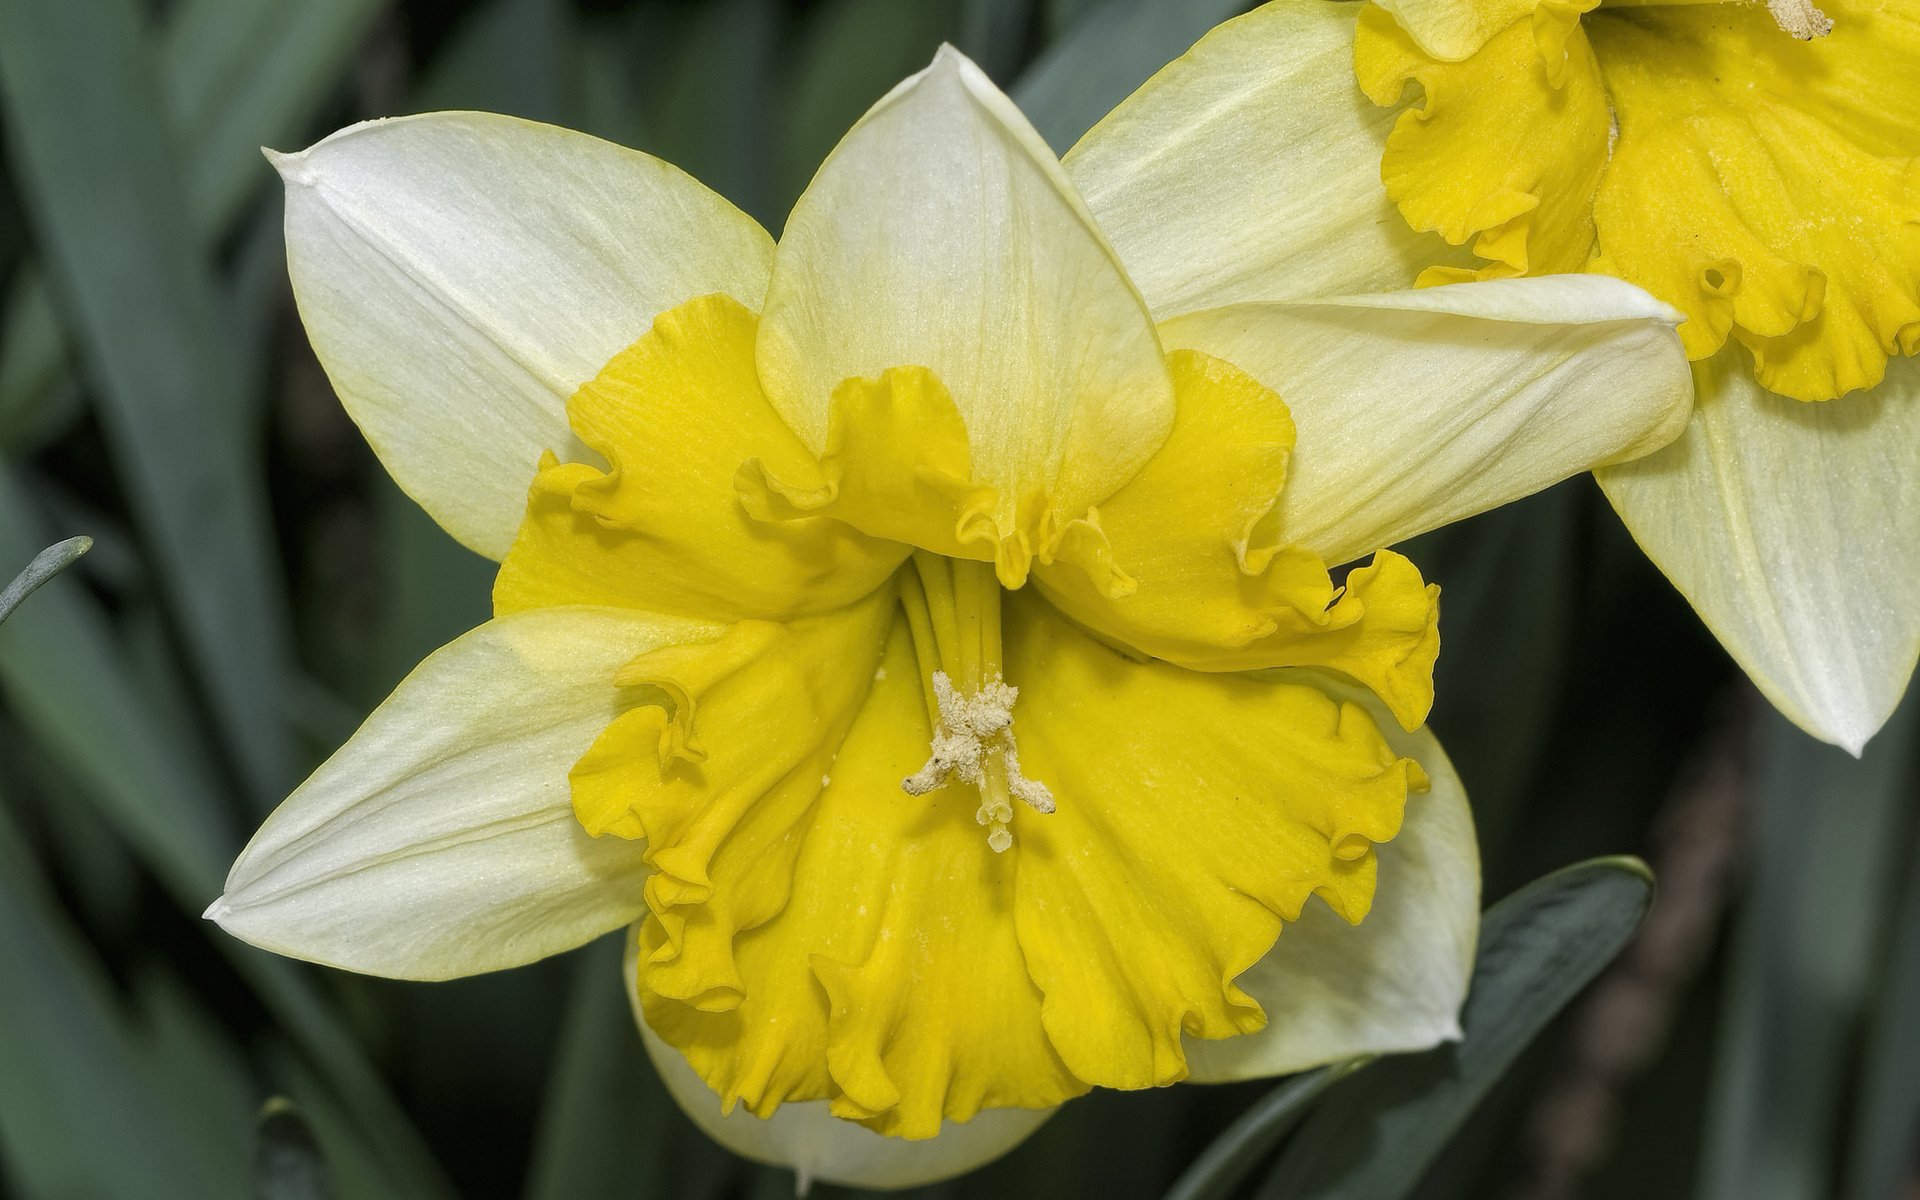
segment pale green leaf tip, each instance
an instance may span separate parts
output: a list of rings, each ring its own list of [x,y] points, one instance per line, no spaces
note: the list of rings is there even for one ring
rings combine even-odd
[[[81,535],[66,539],[43,550],[32,559],[18,576],[0,588],[0,622],[5,621],[32,593],[91,549],[94,543],[92,537]]]

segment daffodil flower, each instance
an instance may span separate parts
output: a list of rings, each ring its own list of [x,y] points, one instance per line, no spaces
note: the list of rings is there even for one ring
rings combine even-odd
[[[1592,269],[1632,281],[1686,314],[1680,333],[1696,368],[1698,401],[1689,432],[1662,453],[1597,473],[1630,531],[1772,702],[1808,732],[1857,752],[1899,703],[1920,649],[1920,363],[1920,287],[1920,8],[1891,0],[1523,0],[1379,0],[1361,6],[1285,0],[1215,35],[1277,50],[1282,42],[1348,40],[1359,88],[1383,109],[1379,119],[1354,114],[1354,83],[1330,71],[1298,76],[1269,103],[1341,115],[1348,151],[1372,158],[1404,221],[1472,252],[1436,257],[1405,247],[1423,283]],[[1413,272],[1358,276],[1361,288],[1395,287]],[[1331,256],[1325,233],[1301,222],[1271,237],[1318,238]]]
[[[257,946],[355,971],[431,980],[523,964],[630,925],[627,983],[659,1069],[689,1112],[727,1145],[821,1178],[900,1186],[966,1169],[1022,1139],[1053,1107],[1088,1090],[1269,1075],[1453,1038],[1477,926],[1477,858],[1461,786],[1422,723],[1431,702],[1438,594],[1389,544],[1675,437],[1691,404],[1674,312],[1624,283],[1591,277],[1505,281],[1388,295],[1263,302],[1250,284],[1230,228],[1194,244],[1115,250],[1094,197],[1125,204],[1122,158],[1063,166],[981,72],[949,49],[873,107],[825,162],[775,242],[751,220],[669,164],[577,133],[471,112],[367,123],[275,161],[286,183],[289,263],[304,322],[339,395],[396,481],[464,544],[500,561],[492,620],[432,655],[258,831],[209,916]]]

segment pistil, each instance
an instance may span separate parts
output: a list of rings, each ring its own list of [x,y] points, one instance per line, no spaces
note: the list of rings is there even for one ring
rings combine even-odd
[[[1012,729],[1012,708],[1019,692],[1002,676],[1000,590],[992,564],[948,559],[920,552],[914,556],[915,569],[907,578],[904,598],[927,689],[928,712],[934,731],[928,762],[902,783],[903,790],[916,797],[938,789],[956,778],[976,788],[981,801],[975,819],[988,829],[988,845],[998,853],[1010,848],[1014,798],[1045,814],[1056,807],[1049,789],[1022,773]]]

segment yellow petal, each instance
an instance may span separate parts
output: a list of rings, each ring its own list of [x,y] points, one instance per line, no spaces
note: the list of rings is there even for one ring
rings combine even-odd
[[[588,832],[647,840],[646,860],[656,870],[646,883],[648,956],[644,967],[648,989],[718,1011],[736,1004],[744,988],[733,964],[733,935],[768,920],[784,905],[799,834],[872,678],[896,600],[890,587],[846,610],[783,624],[743,620],[716,638],[656,649],[627,663],[615,677],[628,706],[571,771],[574,811]]]
[[[1809,733],[1857,752],[1893,712],[1911,680],[1920,644],[1920,431],[1920,360],[1898,359],[1874,394],[1825,405],[1806,405],[1764,393],[1730,349],[1696,366],[1700,395],[1688,433],[1663,452],[1597,473],[1602,486],[1641,547],[1672,580],[1731,654],[1781,712]]]
[[[647,1022],[731,1108],[738,1103],[765,1117],[782,1103],[825,1099],[834,1114],[907,1139],[934,1137],[946,1121],[963,1122],[990,1108],[1047,1108],[1085,1090],[1051,1050],[1041,1026],[1039,993],[1028,976],[1010,914],[1017,857],[992,853],[974,816],[978,798],[960,786],[909,798],[900,786],[926,759],[931,732],[910,640],[903,620],[896,626],[883,666],[803,828],[777,846],[727,844],[712,862],[713,896],[784,888],[790,897],[776,916],[740,933],[735,944],[739,998],[729,1006],[697,1006],[656,990],[658,934],[643,931],[638,982]]]
[[[1378,870],[1374,901],[1365,921],[1353,927],[1325,905],[1313,904],[1283,931],[1271,952],[1237,981],[1267,1011],[1268,1025],[1255,1034],[1219,1041],[1186,1041],[1194,1081],[1219,1082],[1288,1074],[1347,1057],[1417,1051],[1460,1038],[1459,1013],[1472,974],[1480,915],[1480,864],[1472,815],[1461,782],[1431,731],[1395,729],[1377,701],[1358,693],[1354,701],[1368,707],[1393,750],[1419,763],[1431,780],[1427,793],[1409,797],[1404,825],[1394,840],[1376,847]]]
[[[1607,159],[1611,118],[1599,72],[1575,8],[1552,3],[1537,9],[1532,20],[1516,20],[1494,35],[1467,62],[1451,63],[1430,56],[1380,8],[1370,4],[1361,10],[1355,41],[1355,69],[1363,89],[1379,105],[1395,105],[1408,81],[1419,84],[1425,100],[1400,116],[1389,138],[1380,173],[1389,194],[1413,229],[1436,231],[1455,246],[1474,238],[1474,251],[1493,262],[1477,274],[1483,278],[1582,270],[1595,241],[1591,201]],[[1458,281],[1472,275],[1449,267],[1422,275],[1422,282]]]
[[[1294,0],[1266,5],[1218,26],[1101,120],[1063,159],[1063,165],[1104,229],[1157,318],[1238,302],[1368,292],[1402,286],[1431,262],[1467,261],[1467,256],[1405,226],[1379,184],[1379,161],[1393,114],[1370,104],[1355,82],[1352,62],[1353,6],[1332,0]]]
[[[941,555],[1002,562],[1006,585],[1017,588],[1024,581],[1032,555],[1031,536],[1022,528],[1005,537],[994,520],[999,491],[974,479],[967,431],[959,410],[938,378],[924,368],[904,367],[887,371],[878,379],[849,379],[836,388],[826,447],[818,460],[785,467],[756,460],[740,473],[737,483],[747,511],[766,522],[843,522],[869,535],[920,547]]]
[[[1020,814],[1011,855],[1019,859],[1014,914],[1029,970],[1045,996],[1044,1021],[1050,1039],[1074,1075],[1097,1085],[1132,1088],[1169,1083],[1187,1075],[1182,1035],[1211,1039],[1255,1032],[1266,1023],[1260,1006],[1233,982],[1267,953],[1285,922],[1297,919],[1310,896],[1318,895],[1350,923],[1365,917],[1373,894],[1376,844],[1398,833],[1408,790],[1426,786],[1420,767],[1393,752],[1366,711],[1295,679],[1271,681],[1130,661],[1078,632],[1046,605],[1022,594],[1008,610],[1008,675],[1022,688],[1014,715],[1024,771],[1051,787],[1058,805],[1051,815]]]
[[[1115,489],[1151,454],[1172,421],[1172,392],[1145,307],[1054,157],[1013,105],[971,63],[950,48],[873,107],[834,150],[794,209],[779,245],[760,337],[759,374],[775,407],[815,454],[827,450],[834,393],[848,379],[878,379],[893,367],[925,367],[947,388],[965,424],[974,476],[998,495],[994,520],[1002,537],[1013,537],[1049,510],[1071,519]]]
[[[638,926],[629,937],[625,975],[630,1004],[648,1054],[676,1102],[700,1128],[725,1147],[749,1159],[794,1170],[796,1191],[804,1196],[815,1180],[881,1190],[916,1187],[954,1177],[992,1161],[1021,1143],[1053,1114],[1053,1109],[997,1109],[984,1111],[967,1123],[946,1123],[935,1138],[910,1140],[879,1134],[861,1124],[831,1115],[828,1100],[789,1102],[764,1119],[736,1106],[724,1111],[720,1099],[682,1055],[648,1027],[638,986]]]
[[[780,618],[838,608],[874,590],[907,551],[877,543],[832,520],[810,519],[769,524],[751,518],[735,493],[735,475],[750,458],[787,472],[811,466],[812,459],[770,407],[759,387],[753,357],[757,323],[752,313],[726,296],[696,298],[660,315],[649,332],[617,356],[575,394],[567,407],[575,433],[611,467],[548,459],[534,482],[523,526],[496,579],[493,602],[498,613],[565,604],[611,605],[716,618]]]
[[[1603,10],[1587,20],[1614,104],[1621,136],[1596,203],[1603,268],[1633,280],[1689,313],[1681,334],[1696,359],[1714,353],[1731,332],[1751,353],[1759,379],[1768,389],[1803,400],[1826,399],[1879,383],[1890,354],[1911,354],[1920,344],[1920,87],[1920,15],[1907,6],[1858,0],[1825,6],[1835,22],[1831,35],[1806,42],[1785,35],[1762,5],[1704,5]]]
[[[719,291],[756,306],[765,294],[774,245],[763,229],[723,199],[666,162],[580,133],[493,114],[461,112],[364,122],[296,154],[271,156],[286,183],[288,267],[302,320],[340,399],[398,484],[464,545],[497,560],[511,545],[540,452],[567,444],[565,400],[664,311],[695,296]]]
[[[1096,526],[1084,535],[1097,552],[1090,559],[1041,567],[1037,579],[1044,593],[1067,613],[1099,633],[1146,654],[1198,669],[1231,670],[1310,665],[1341,671],[1386,698],[1401,722],[1411,728],[1422,722],[1432,701],[1432,668],[1438,651],[1437,594],[1406,559],[1387,551],[1350,575],[1344,589],[1335,589],[1323,562],[1309,550],[1287,545],[1277,515],[1296,434],[1282,398],[1225,361],[1194,351],[1176,351],[1168,356],[1177,396],[1176,423],[1165,445],[1129,484],[1099,507]]]

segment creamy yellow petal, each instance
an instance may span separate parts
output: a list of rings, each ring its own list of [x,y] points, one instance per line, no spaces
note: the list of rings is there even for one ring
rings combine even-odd
[[[883,1133],[910,1138],[934,1137],[944,1121],[968,1122],[985,1108],[1048,1108],[1086,1089],[1054,1055],[1040,1023],[1040,997],[1022,960],[1011,913],[1016,858],[992,853],[974,816],[978,797],[960,786],[910,798],[900,784],[925,762],[931,733],[913,651],[902,620],[866,702],[804,827],[777,845],[726,843],[711,864],[712,904],[740,893],[783,893],[784,908],[737,934],[729,1004],[696,1003],[660,994],[659,932],[651,925],[640,934],[639,987],[648,1025],[684,1056],[728,1110],[738,1103],[764,1117],[784,1103],[825,1099],[837,1117],[861,1120]]]
[[[1351,698],[1372,710],[1376,724],[1396,752],[1421,764],[1431,781],[1428,792],[1408,799],[1404,825],[1394,840],[1376,847],[1379,875],[1367,920],[1354,927],[1324,904],[1310,903],[1300,920],[1287,926],[1270,952],[1237,981],[1267,1012],[1268,1026],[1255,1034],[1219,1041],[1187,1040],[1186,1049],[1194,1081],[1217,1082],[1279,1075],[1354,1056],[1418,1051],[1460,1037],[1458,1015],[1472,974],[1480,916],[1480,864],[1472,816],[1462,784],[1432,733],[1424,728],[1411,733],[1395,728],[1378,702],[1358,692]]]
[[[626,974],[629,999],[648,1054],[676,1102],[702,1130],[732,1151],[753,1160],[794,1170],[797,1190],[804,1194],[815,1180],[876,1189],[914,1188],[965,1173],[999,1157],[1023,1141],[1052,1115],[1053,1109],[998,1109],[985,1111],[964,1124],[947,1123],[934,1139],[910,1140],[879,1134],[859,1123],[832,1116],[827,1100],[788,1102],[764,1119],[738,1107],[723,1111],[720,1100],[681,1054],[647,1027],[637,983],[638,927],[630,937]]]
[[[614,358],[568,402],[572,429],[609,467],[546,458],[532,488],[526,520],[494,584],[494,608],[501,613],[558,604],[614,605],[716,618],[780,618],[835,609],[873,591],[905,556],[906,548],[879,544],[832,520],[808,519],[771,524],[751,518],[736,493],[735,476],[750,459],[784,472],[812,466],[812,458],[769,406],[759,387],[754,365],[756,317],[736,301],[716,294],[688,301],[660,315],[649,332]]]
[[[720,626],[620,610],[553,609],[496,619],[447,645],[419,665],[354,735],[268,818],[233,865],[224,895],[207,914],[231,933],[277,953],[365,973],[416,979],[442,979],[514,966],[571,948],[638,916],[645,868],[637,846],[587,837],[568,802],[567,771],[618,711],[613,673],[633,656],[678,641],[717,636]]]
[[[1524,496],[1597,465],[1634,457],[1664,446],[1684,428],[1693,385],[1673,327],[1680,316],[1634,287],[1600,276],[1505,280],[1312,303],[1240,305],[1181,318],[1161,326],[1166,345],[1200,350],[1233,363],[1285,398],[1299,433],[1279,511],[1279,537],[1337,563]]]
[[[1013,106],[968,60],[945,47],[929,68],[903,83],[870,110],[831,154],[790,216],[779,247],[760,334],[759,369],[769,398],[812,451],[826,451],[835,391],[848,379],[878,379],[891,368],[918,367],[931,371],[950,394],[966,426],[974,476],[998,493],[995,521],[1003,537],[1049,510],[1075,517],[1120,485],[1150,455],[1172,421],[1171,389],[1145,307],[1050,151]]]
[[[1483,278],[1582,270],[1594,243],[1592,200],[1608,158],[1611,118],[1600,73],[1574,7],[1551,3],[1496,33],[1465,62],[1446,62],[1428,55],[1383,9],[1370,4],[1361,10],[1355,37],[1355,69],[1362,88],[1379,105],[1395,105],[1408,82],[1418,84],[1424,99],[1396,121],[1381,162],[1381,179],[1413,229],[1438,231],[1451,245],[1473,242],[1474,252],[1492,262],[1477,274]],[[1422,282],[1455,282],[1474,273],[1443,267],[1423,274]]]
[[[1013,829],[1018,872],[1013,910],[1027,964],[1043,995],[1046,1033],[1074,1075],[1101,1086],[1136,1088],[1174,1082],[1188,1074],[1182,1036],[1214,1039],[1256,1032],[1266,1021],[1259,1004],[1233,982],[1268,953],[1285,922],[1297,919],[1310,896],[1318,895],[1351,923],[1365,918],[1374,891],[1375,845],[1397,834],[1408,791],[1426,783],[1418,765],[1393,753],[1366,711],[1299,680],[1272,681],[1131,661],[1081,634],[1044,604],[1023,594],[1007,611],[1007,670],[1022,689],[1014,714],[1023,770],[1052,789],[1058,808],[1048,815],[1021,813]]]
[[[1146,655],[1209,671],[1312,665],[1340,671],[1383,696],[1408,728],[1422,723],[1432,702],[1432,670],[1439,646],[1437,593],[1405,559],[1388,551],[1351,573],[1344,588],[1335,588],[1324,563],[1310,551],[1286,544],[1277,516],[1296,434],[1282,398],[1230,364],[1193,350],[1168,355],[1178,403],[1175,427],[1160,450],[1128,485],[1099,507],[1095,523],[1063,530],[1056,554],[1073,558],[1040,568],[1036,580],[1049,599],[1084,625]]]
[[[1640,283],[1690,315],[1681,332],[1694,358],[1710,355],[1732,334],[1750,351],[1762,385],[1801,400],[1821,400],[1877,384],[1891,354],[1911,354],[1920,344],[1920,96],[1920,14],[1907,5],[1858,0],[1825,6],[1835,22],[1832,35],[1806,42],[1785,35],[1760,5],[1696,5],[1604,10],[1587,19],[1620,125],[1619,143],[1596,202],[1603,268]]]
[[[1370,103],[1355,83],[1352,60],[1354,7],[1334,0],[1289,0],[1270,4],[1218,26],[1106,116],[1063,158],[1063,165],[1110,239],[1157,318],[1238,302],[1384,290],[1405,285],[1428,264],[1468,260],[1432,235],[1413,233],[1400,218],[1380,185],[1379,162],[1393,114]]]
[[[1541,0],[1374,0],[1378,7],[1391,16],[1424,53],[1438,60],[1459,61],[1476,52],[1491,38],[1517,21],[1531,16]]]
[[[1762,392],[1732,348],[1697,366],[1699,401],[1688,433],[1659,455],[1598,472],[1600,483],[1640,545],[1682,592],[1734,658],[1782,713],[1813,735],[1857,752],[1892,713],[1910,682],[1920,646],[1920,421],[1920,361],[1897,360],[1874,393],[1829,405],[1805,405]]]
[[[272,156],[286,184],[288,269],[306,330],[344,405],[399,485],[464,544],[496,560],[508,550],[524,508],[526,487],[543,450],[570,445],[563,406],[575,389],[644,332],[656,314],[695,296],[722,291],[751,306],[763,298],[774,248],[765,231],[726,201],[666,162],[579,133],[488,113],[444,113],[356,124],[297,154]]]

